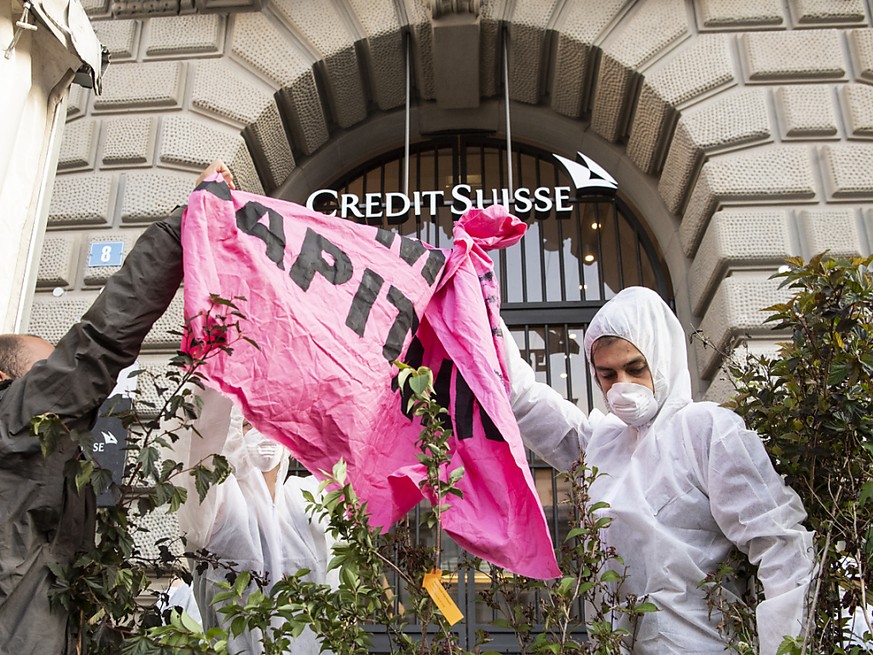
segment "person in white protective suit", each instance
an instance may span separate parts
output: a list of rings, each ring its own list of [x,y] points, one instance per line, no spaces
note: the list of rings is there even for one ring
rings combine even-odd
[[[761,655],[775,655],[783,636],[802,633],[808,588],[813,570],[812,534],[800,524],[807,517],[798,496],[775,471],[758,435],[747,429],[739,416],[713,403],[692,401],[685,335],[677,318],[653,290],[636,287],[622,290],[598,312],[587,331],[584,344],[593,379],[605,395],[608,414],[595,409],[588,416],[545,384],[536,382],[533,370],[523,361],[513,339],[506,338],[512,404],[525,444],[555,468],[567,471],[585,450],[587,464],[604,473],[591,487],[591,502],[609,502],[602,514],[614,519],[602,536],[624,560],[628,576],[619,593],[647,597],[660,611],[641,615],[634,626],[623,624],[633,634],[628,644],[635,655],[694,654],[723,654],[726,648],[717,631],[718,615],[711,616],[699,583],[725,560],[735,545],[757,568],[767,598],[756,608]]]
[[[236,563],[235,570],[267,574],[271,583],[306,568],[311,572],[303,579],[337,586],[337,573],[326,570],[332,555],[332,541],[319,523],[309,521],[301,491],[308,490],[316,496],[319,482],[311,476],[286,478],[290,457],[287,448],[267,438],[245,422],[239,409],[217,391],[197,391],[203,398],[202,412],[194,425],[202,438],[187,431],[173,449],[187,466],[193,466],[213,453],[224,454],[233,471],[223,483],[212,486],[201,504],[191,476],[183,476],[190,487],[187,502],[179,509],[179,522],[190,552],[205,549],[222,560]],[[226,581],[227,569],[210,565],[201,575],[193,570],[192,588],[201,614],[204,629],[219,626],[228,627],[218,607],[212,604],[213,597],[222,590],[217,584]],[[259,631],[245,632],[228,641],[228,652],[259,655],[264,652]],[[322,646],[314,633],[307,628],[295,639],[287,652],[296,655],[316,655]]]

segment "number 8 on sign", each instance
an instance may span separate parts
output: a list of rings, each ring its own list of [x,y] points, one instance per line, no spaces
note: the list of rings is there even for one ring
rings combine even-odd
[[[123,242],[96,242],[91,244],[88,262],[88,267],[119,266],[122,264],[123,258],[124,246]]]

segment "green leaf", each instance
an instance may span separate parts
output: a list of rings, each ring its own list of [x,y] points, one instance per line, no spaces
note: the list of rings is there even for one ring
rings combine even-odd
[[[235,637],[240,635],[245,629],[246,625],[246,621],[244,617],[238,615],[231,623],[231,634]]]
[[[601,517],[594,523],[594,528],[598,530],[608,526],[612,523],[613,519],[612,517]]]
[[[174,491],[172,495],[167,509],[168,513],[175,513],[183,505],[187,498],[187,489],[180,487],[174,487]]]
[[[95,465],[93,460],[89,460],[79,463],[79,469],[75,476],[75,484],[77,491],[81,492],[81,491],[90,481]]]
[[[413,373],[413,370],[405,365],[401,365],[404,367],[398,372],[397,380],[398,378],[398,386],[402,389],[405,385],[407,381]]]
[[[409,379],[409,386],[415,395],[420,397],[426,395],[430,388],[432,380],[432,375],[429,379],[427,376],[414,376]]]
[[[859,506],[864,506],[867,502],[873,498],[873,481],[869,481],[862,485],[861,492],[859,498]]]
[[[578,527],[570,530],[567,535],[564,541],[569,541],[577,537],[586,535],[590,532],[584,528],[578,528]]]
[[[828,379],[828,386],[836,386],[842,384],[849,376],[851,372],[851,367],[849,363],[844,361],[836,361],[831,366]]]
[[[192,633],[199,634],[201,633],[201,627],[188,613],[182,610],[180,619],[183,626]]]
[[[143,471],[149,476],[156,478],[157,474],[156,464],[159,458],[159,453],[157,449],[150,446],[141,448],[137,459],[140,464],[141,462]]]
[[[800,653],[800,646],[794,638],[787,636],[786,635],[777,650],[776,655],[795,655]]]
[[[621,576],[617,572],[610,569],[605,570],[599,580],[604,583],[616,583],[621,580]]]
[[[215,605],[223,603],[230,600],[234,598],[234,593],[230,591],[222,591],[214,595],[211,602]]]
[[[94,489],[95,494],[100,494],[107,490],[111,486],[113,481],[112,476],[112,471],[104,468],[96,467],[91,476],[91,484]]]
[[[248,587],[251,580],[251,573],[247,571],[243,571],[237,575],[237,577],[233,585],[233,590],[237,596],[241,596],[247,587]]]
[[[642,613],[654,612],[659,611],[658,607],[652,603],[647,601],[639,604],[634,607],[635,611]]]
[[[563,596],[569,596],[576,586],[577,579],[574,577],[564,577],[559,584],[556,592]]]
[[[347,467],[346,463],[342,458],[333,466],[333,477],[339,485],[344,485],[346,480],[347,474]]]

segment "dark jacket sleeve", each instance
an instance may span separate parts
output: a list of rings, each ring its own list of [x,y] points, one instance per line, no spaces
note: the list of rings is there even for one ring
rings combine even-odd
[[[38,440],[30,435],[30,421],[34,416],[49,412],[55,413],[71,427],[89,427],[96,411],[115,386],[117,374],[135,360],[144,338],[153,324],[166,310],[182,280],[181,218],[184,208],[179,208],[166,220],[152,224],[137,241],[120,270],[111,276],[101,293],[79,322],[61,339],[50,357],[34,365],[31,370],[4,389],[0,398],[0,455],[38,451]]]

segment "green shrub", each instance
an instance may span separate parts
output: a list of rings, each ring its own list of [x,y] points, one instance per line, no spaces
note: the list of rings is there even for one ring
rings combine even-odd
[[[869,624],[873,567],[873,428],[873,259],[829,259],[821,254],[807,263],[798,258],[788,260],[788,270],[775,276],[793,293],[789,301],[767,308],[772,328],[788,335],[775,356],[754,356],[728,364],[738,393],[729,404],[762,438],[778,470],[799,494],[808,513],[808,525],[814,532],[819,566],[812,587],[807,638],[795,644],[783,644],[787,652],[827,654],[872,652],[873,642],[869,638],[864,646],[848,633],[845,616],[866,607],[867,630],[873,632]]]

